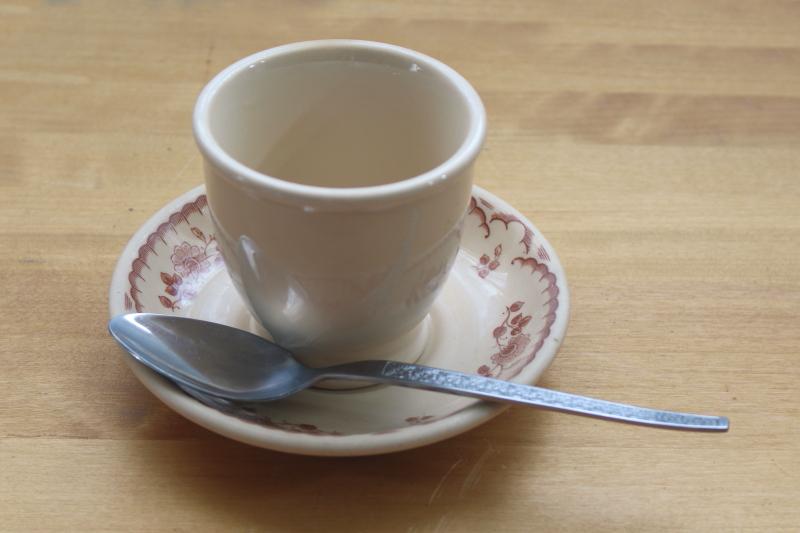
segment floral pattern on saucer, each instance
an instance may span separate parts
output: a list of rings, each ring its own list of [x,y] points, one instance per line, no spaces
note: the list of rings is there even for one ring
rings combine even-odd
[[[526,304],[523,300],[514,301],[506,306],[498,324],[492,331],[496,346],[487,363],[481,365],[475,370],[480,375],[510,379],[518,375],[522,368],[533,360],[551,331],[559,304],[559,291],[556,277],[549,270],[547,263],[551,260],[544,245],[535,246],[536,258],[528,255],[534,247],[534,230],[524,221],[515,215],[499,211],[486,199],[472,195],[467,213],[475,219],[486,243],[480,249],[485,249],[474,268],[480,278],[487,279],[507,261],[504,272],[509,275],[515,267],[522,270],[529,268],[534,283],[541,287],[542,299],[533,310],[529,304],[530,314],[521,311]],[[505,255],[511,259],[504,259],[504,245],[508,251]],[[539,329],[533,329],[534,323]]]
[[[463,220],[461,247],[454,269],[438,300],[440,320],[446,320],[464,306],[474,309],[474,329],[469,321],[451,323],[445,352],[420,361],[424,364],[532,384],[553,359],[567,325],[568,293],[561,266],[549,245],[530,222],[503,201],[476,187]],[[459,397],[397,387],[374,387],[351,392],[306,391],[285,400],[263,404],[238,404],[228,409],[195,400],[146,369],[134,365],[134,372],[145,385],[172,408],[208,428],[249,443],[273,449],[318,455],[363,455],[409,448],[455,435],[501,412],[506,406]],[[124,312],[156,312],[216,320],[216,315],[203,315],[211,295],[223,292],[237,298],[225,271],[204,189],[200,187],[169,204],[143,226],[127,246],[112,280],[110,309],[112,315]],[[470,293],[449,292],[447,287],[466,287]]]
[[[140,312],[176,312],[191,301],[209,278],[224,266],[208,214],[207,197],[203,194],[185,205],[177,212],[172,214],[149,235],[138,249],[138,256],[133,260],[128,278],[129,288],[124,297],[125,310]],[[155,305],[152,296],[156,296],[159,305]],[[158,294],[151,289],[159,285]],[[157,274],[158,280],[153,279]]]

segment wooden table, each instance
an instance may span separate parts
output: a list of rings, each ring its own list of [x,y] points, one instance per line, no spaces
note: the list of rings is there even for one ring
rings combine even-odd
[[[799,530],[800,513],[800,4],[789,2],[507,2],[475,0],[460,2],[160,2],[120,3],[10,0],[0,7],[0,530],[340,531],[486,531]],[[476,180],[529,215],[559,251],[572,288],[572,318],[567,338],[543,385],[625,402],[730,415],[732,428],[725,436],[659,431],[517,408],[481,427],[444,443],[392,455],[342,460],[291,456],[238,444],[201,429],[165,408],[138,383],[106,332],[108,283],[116,258],[130,235],[160,206],[201,181],[201,162],[190,132],[190,115],[197,92],[214,73],[240,56],[281,43],[322,37],[350,37],[394,42],[437,56],[463,73],[482,94],[491,127]]]

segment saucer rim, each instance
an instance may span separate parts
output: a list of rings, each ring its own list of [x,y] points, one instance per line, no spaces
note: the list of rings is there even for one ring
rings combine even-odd
[[[173,410],[204,428],[232,439],[255,446],[288,453],[321,456],[358,456],[382,454],[414,448],[441,441],[465,432],[487,422],[505,411],[510,405],[476,400],[458,411],[428,424],[410,426],[388,432],[330,436],[295,433],[259,425],[213,409],[191,398],[158,374],[126,356],[126,361],[136,376],[148,390]],[[557,254],[547,239],[529,219],[507,202],[477,185],[473,185],[473,195],[483,198],[504,211],[516,216],[534,231],[550,258],[548,267],[555,276],[558,289],[558,309],[549,333],[532,363],[510,381],[526,384],[535,384],[555,358],[566,333],[570,311],[570,295],[564,270]],[[127,312],[121,302],[126,291],[127,274],[140,246],[149,234],[173,213],[205,192],[205,185],[199,185],[171,200],[149,218],[134,232],[117,260],[109,289],[109,317]]]

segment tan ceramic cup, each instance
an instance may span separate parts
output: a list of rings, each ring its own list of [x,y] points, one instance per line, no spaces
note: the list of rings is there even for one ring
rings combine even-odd
[[[376,42],[332,40],[295,43],[267,50],[238,61],[218,74],[201,92],[194,111],[194,134],[205,161],[205,178],[209,203],[230,277],[252,313],[280,344],[295,352],[307,365],[320,366],[367,358],[416,359],[425,345],[427,314],[445,280],[458,252],[461,222],[471,193],[473,164],[485,136],[485,111],[478,95],[465,79],[443,63],[411,50]]]

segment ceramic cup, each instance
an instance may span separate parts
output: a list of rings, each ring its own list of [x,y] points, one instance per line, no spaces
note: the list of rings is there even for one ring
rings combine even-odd
[[[204,158],[208,201],[230,277],[249,308],[274,339],[313,367],[367,358],[384,358],[407,361],[416,359],[424,348],[427,324],[425,318],[454,261],[459,246],[460,226],[472,191],[472,167],[485,136],[485,112],[479,96],[465,79],[441,62],[414,51],[382,43],[347,40],[300,42],[273,48],[242,59],[223,70],[202,90],[194,111],[194,135]]]

